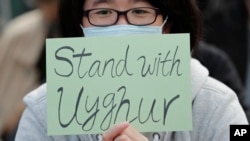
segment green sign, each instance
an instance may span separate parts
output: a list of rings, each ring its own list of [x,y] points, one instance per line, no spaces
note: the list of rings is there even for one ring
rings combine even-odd
[[[190,39],[189,34],[170,34],[166,35],[153,35],[109,37],[96,37],[47,39],[46,43],[47,79],[47,97],[48,101],[47,112],[48,135],[64,135],[102,133],[116,123],[124,121],[128,121],[137,129],[142,132],[171,131],[184,131],[192,129],[190,74]]]

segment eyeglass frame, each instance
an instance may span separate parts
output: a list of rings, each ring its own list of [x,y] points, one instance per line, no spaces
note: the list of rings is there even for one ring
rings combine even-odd
[[[83,10],[82,12],[82,16],[88,17],[87,18],[88,20],[91,25],[99,27],[103,27],[115,25],[118,21],[120,16],[123,15],[124,15],[127,22],[131,25],[142,26],[146,26],[151,24],[155,22],[157,18],[158,15],[162,13],[161,12],[159,8],[151,7],[135,7],[137,8],[132,8],[124,11],[120,11],[115,9],[107,8],[96,8],[87,10]],[[132,10],[134,9],[138,9],[139,8],[146,8],[153,9],[155,12],[155,16],[154,20],[150,23],[146,24],[133,24],[128,20],[127,13]],[[92,23],[91,22],[89,18],[89,13],[94,10],[98,10],[99,9],[106,9],[114,11],[117,13],[117,17],[115,22],[113,24],[103,25],[96,25]]]

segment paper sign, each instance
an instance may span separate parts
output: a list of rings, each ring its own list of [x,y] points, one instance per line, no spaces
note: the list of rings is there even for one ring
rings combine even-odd
[[[47,39],[46,44],[47,78],[47,97],[48,101],[47,110],[48,135],[64,135],[102,133],[116,123],[124,121],[129,121],[135,128],[141,132],[172,131],[184,131],[192,129],[190,74],[190,39],[189,34],[171,34],[167,35],[151,35],[120,37],[99,37]]]

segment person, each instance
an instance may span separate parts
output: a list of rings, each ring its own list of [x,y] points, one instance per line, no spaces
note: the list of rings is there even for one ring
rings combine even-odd
[[[247,10],[248,18],[247,17],[248,21],[248,25],[247,32],[248,32],[247,37],[247,41],[248,45],[247,50],[247,58],[246,73],[246,97],[244,102],[249,109],[250,109],[250,1],[249,0],[245,0],[245,5]],[[247,114],[247,115],[249,118],[250,121],[250,110],[249,110]]]
[[[233,90],[234,90],[238,97],[240,103],[247,116],[248,120],[249,121],[250,121],[250,117],[248,113],[249,113],[250,109],[246,103],[245,104],[246,97],[247,99],[247,94],[240,78],[237,70],[231,59],[226,52],[222,50],[216,46],[208,43],[202,40],[199,44],[197,49],[192,53],[192,57],[195,58],[200,61],[202,65],[203,65],[207,68],[209,72],[209,76],[210,76],[220,81],[225,84]]]
[[[226,73],[220,74],[214,77],[225,83],[236,92],[239,97],[241,105],[243,105],[249,121],[250,121],[250,106],[250,99],[248,87],[248,64],[249,60],[247,30],[248,19],[249,11],[247,7],[247,2],[250,0],[197,0],[197,2],[202,14],[203,24],[203,40],[206,42],[215,46],[223,52],[228,55],[229,59],[234,63],[231,66],[235,66],[236,70],[231,67],[229,68],[234,69],[231,73],[232,77],[228,77],[228,81],[221,77],[226,75]],[[223,65],[223,68],[219,70],[222,72],[229,72],[229,70],[221,70],[230,65]],[[205,66],[208,64],[201,61]],[[236,75],[239,75],[240,81],[238,79]],[[212,59],[208,61],[212,63]],[[209,66],[209,70],[213,68]],[[242,86],[242,90],[238,89]],[[225,59],[225,55],[222,55],[223,56]],[[210,70],[210,75],[212,72]]]
[[[54,27],[52,31],[52,26],[55,27],[57,19],[57,0],[34,0],[37,4],[37,8],[22,15],[12,20],[5,29],[2,34],[0,40],[0,109],[0,133],[1,137],[5,140],[15,140],[11,138],[15,135],[16,128],[22,113],[25,108],[25,106],[22,100],[25,94],[34,89],[45,81],[45,67],[43,67],[45,63],[44,47],[46,36],[57,36]]]
[[[191,59],[191,88],[193,100],[192,101],[192,109],[193,127],[191,131],[175,131],[152,133],[154,132],[140,133],[137,129],[127,122],[118,123],[103,133],[101,138],[97,138],[97,134],[73,135],[47,136],[47,116],[46,112],[47,108],[46,91],[47,86],[46,83],[42,85],[37,89],[25,96],[24,101],[27,106],[20,121],[16,137],[16,141],[32,141],[30,140],[43,141],[47,140],[62,141],[94,141],[98,140],[109,141],[146,141],[150,140],[173,141],[219,141],[217,140],[229,141],[229,129],[231,124],[248,124],[245,114],[241,106],[235,93],[228,87],[222,83],[208,76],[208,72],[206,68],[201,65],[196,59]],[[63,37],[73,37],[102,36],[111,35],[123,30],[122,27],[126,27],[126,33],[134,34],[135,32],[144,33],[152,26],[156,28],[163,28],[158,34],[180,33],[190,33],[191,50],[195,49],[199,43],[201,32],[201,25],[199,9],[196,4],[196,0],[105,0],[61,0],[60,3],[59,13],[60,29]],[[134,18],[139,15],[143,17],[142,19]],[[138,26],[142,26],[142,28],[135,28]],[[105,17],[100,20],[100,16]],[[146,28],[145,31],[140,30]]]
[[[240,76],[241,82],[246,87],[247,53],[247,9],[244,3],[245,0],[197,0],[198,5],[200,8],[203,21],[203,40],[207,42],[216,46],[227,53],[234,64]]]

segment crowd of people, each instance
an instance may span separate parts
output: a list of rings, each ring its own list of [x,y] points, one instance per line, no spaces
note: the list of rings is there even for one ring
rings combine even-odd
[[[160,140],[190,140],[197,141],[202,139],[204,141],[229,140],[229,124],[247,124],[250,119],[250,69],[250,60],[248,52],[250,52],[249,20],[250,2],[246,0],[152,0],[145,0],[141,1],[133,0],[46,0],[32,0],[32,4],[36,3],[36,8],[24,13],[10,21],[1,33],[0,40],[0,134],[3,141],[8,141],[51,140],[96,140],[92,136],[82,135],[60,136],[47,136],[46,124],[46,115],[37,115],[42,111],[46,111],[46,101],[41,101],[46,95],[46,81],[45,38],[68,37],[83,37],[87,36],[83,29],[91,30],[93,27],[104,28],[111,28],[119,25],[142,26],[148,27],[153,26],[163,26],[160,34],[179,33],[190,33],[191,41],[191,90],[201,89],[203,91],[194,91],[195,101],[192,106],[193,114],[193,129],[190,133],[184,132],[162,132]],[[115,126],[103,133],[102,141],[125,140],[131,141],[139,140],[152,140],[153,133],[146,134],[141,133],[130,124],[126,122]],[[154,20],[139,24],[141,21],[131,21],[129,17],[133,14],[123,13],[127,10],[135,8],[135,12],[145,12],[140,9],[142,7],[150,8],[152,10],[146,12],[154,12]],[[103,23],[96,23],[90,19],[91,10],[100,8],[99,14],[109,14],[113,12],[119,11],[118,15],[113,22],[103,25]],[[43,107],[43,109],[36,109],[36,105]],[[205,125],[209,128],[207,130],[203,129]],[[211,127],[217,127],[211,132]],[[152,9],[159,9],[160,13]],[[209,114],[218,114],[211,116],[206,116]],[[82,11],[88,11],[84,15]],[[210,91],[207,87],[216,91]],[[221,98],[217,95],[223,95]],[[204,104],[208,106],[199,106]],[[210,123],[208,121],[217,121]],[[166,23],[163,21],[167,19]]]

